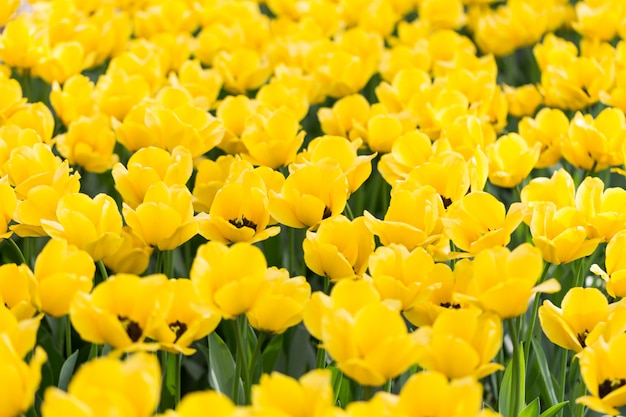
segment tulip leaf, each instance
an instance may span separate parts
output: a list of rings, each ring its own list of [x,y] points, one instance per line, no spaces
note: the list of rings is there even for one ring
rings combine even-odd
[[[70,381],[75,369],[78,356],[80,350],[76,350],[71,356],[69,356],[62,366],[60,373],[58,387],[63,390],[66,391]]]
[[[499,394],[499,412],[505,417],[512,417],[517,416],[520,411],[525,405],[525,373],[526,373],[523,349],[523,345],[520,344],[514,347],[513,355],[506,368]]]
[[[208,359],[209,368],[208,377],[210,386],[215,390],[226,395],[235,402],[241,404],[244,400],[243,395],[244,391],[242,382],[240,380],[239,399],[234,399],[233,387],[233,383],[235,376],[235,362],[231,353],[226,344],[215,331],[208,336],[208,347],[199,344],[198,346]]]
[[[343,378],[343,374],[336,366],[330,366],[325,369],[329,369],[331,372],[331,383],[333,387],[334,397],[334,405],[341,405],[338,403],[341,391],[342,384]]]
[[[262,369],[263,373],[270,373],[274,370],[282,349],[283,341],[283,335],[279,334],[274,336],[264,349],[262,355]]]
[[[518,416],[519,417],[537,417],[539,416],[540,408],[539,398],[535,398],[529,405],[524,408]]]
[[[552,381],[552,373],[550,370],[545,354],[539,340],[538,340],[533,337],[531,340],[533,351],[535,355],[536,361],[539,367],[541,377],[540,379],[549,397],[550,405],[551,407],[557,404],[558,402],[557,396]]]
[[[512,389],[513,367],[513,360],[510,360],[505,370],[500,389],[498,397],[499,399],[499,412],[505,417],[513,417],[511,411],[514,406],[514,401]]]
[[[555,415],[566,405],[567,405],[569,401],[564,401],[554,405],[542,413],[541,413],[540,417],[551,417]]]

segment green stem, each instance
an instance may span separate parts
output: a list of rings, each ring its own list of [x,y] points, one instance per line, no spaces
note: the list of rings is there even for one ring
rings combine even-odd
[[[289,255],[288,264],[288,268],[291,274],[294,275],[296,274],[296,252],[295,243],[296,239],[295,236],[296,230],[293,228],[289,228],[289,244],[288,257]]]
[[[350,221],[354,220],[354,216],[350,206],[349,202],[346,202],[345,210],[346,216]]]
[[[319,369],[324,369],[326,366],[326,352],[322,345],[321,341],[318,341],[318,344],[316,358],[316,368]]]
[[[513,366],[512,370],[513,376],[512,381],[520,381],[520,373],[526,370],[522,369],[518,360],[520,346],[519,345],[519,331],[516,319],[509,319],[507,323],[509,327],[510,334],[513,347],[513,354],[511,359]],[[512,389],[511,396],[512,400],[511,403],[511,407],[509,414],[511,416],[518,416],[523,407],[524,398],[519,398],[519,389],[524,387],[517,387],[517,386]]]
[[[329,295],[330,291],[330,278],[326,276],[323,279],[323,284],[324,286],[323,291],[324,289],[324,294]]]
[[[17,254],[20,262],[23,264],[27,263],[23,253],[22,252],[16,243],[10,238],[6,239],[5,239]]]
[[[531,339],[533,335],[535,325],[538,313],[538,309],[540,304],[541,297],[539,293],[535,293],[534,298],[533,304],[526,334],[525,338],[524,351],[524,358],[528,361],[530,351]],[[538,284],[540,284],[544,282],[551,264],[546,262],[542,273],[539,279]]]
[[[561,402],[566,401],[565,396],[565,390],[566,378],[567,374],[569,350],[560,347],[561,357],[561,366],[559,378],[559,396],[558,400]],[[558,415],[563,416],[564,410],[562,410]]]
[[[173,254],[173,250],[167,250],[163,251],[163,258],[162,273],[164,274],[169,278],[173,278],[174,276]]]
[[[385,382],[385,383],[383,387],[383,391],[390,393],[391,393],[392,385],[392,377]]]
[[[235,324],[235,332],[237,348],[236,373],[234,394],[234,400],[238,403],[238,392],[239,380],[243,380],[244,392],[244,404],[249,404],[250,392],[250,388],[251,386],[249,377],[247,339],[248,328],[247,319],[245,315],[242,314],[237,317]]]
[[[104,264],[103,260],[99,260],[96,264],[97,264],[98,270],[100,274],[101,280],[101,282],[108,280],[108,273],[105,265]]]
[[[251,383],[255,383],[255,369],[259,360],[261,356],[261,349],[267,337],[267,333],[261,331],[258,336],[256,345],[251,358],[249,372],[249,379]],[[262,369],[261,372],[262,375]]]
[[[177,406],[181,399],[181,379],[182,357],[182,353],[175,353],[165,352],[166,358],[166,384],[167,390],[171,397],[173,402],[173,409]]]
[[[32,265],[33,252],[33,238],[29,237],[24,237],[23,240],[23,254],[25,261],[25,262],[32,270],[33,264]]]
[[[69,314],[65,316],[66,336],[66,357],[69,358],[72,354],[72,338],[71,340],[72,332],[72,328]]]
[[[361,389],[361,400],[366,401],[367,401],[371,398],[373,394],[373,390],[372,386],[362,386]]]

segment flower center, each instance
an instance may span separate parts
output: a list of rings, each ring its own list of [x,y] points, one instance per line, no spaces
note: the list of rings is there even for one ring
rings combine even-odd
[[[141,338],[142,334],[142,330],[138,323],[124,316],[118,316],[118,320],[120,321],[127,333],[129,337],[133,342],[137,342]]]
[[[186,332],[187,328],[187,325],[177,320],[177,321],[174,322],[169,324],[169,328],[175,333],[176,337],[173,343],[176,343],[182,335]]]
[[[586,343],[586,337],[588,336],[589,332],[586,328],[581,334],[577,334],[577,339],[582,347],[584,348],[587,346]]]
[[[444,303],[440,303],[440,306],[450,309],[459,309],[461,308],[460,304],[456,303],[442,302]]]
[[[331,217],[332,213],[329,207],[325,206],[322,219],[323,220],[328,218]]]
[[[445,210],[446,209],[452,204],[452,200],[451,199],[440,194],[440,196],[442,200]]]
[[[600,384],[598,389],[599,393],[599,397],[602,399],[603,398],[610,393],[625,385],[626,385],[626,379],[621,379],[615,378],[613,379],[607,379]]]
[[[227,221],[237,228],[247,227],[252,229],[256,232],[257,224],[243,216],[240,217],[235,219],[231,219]]]

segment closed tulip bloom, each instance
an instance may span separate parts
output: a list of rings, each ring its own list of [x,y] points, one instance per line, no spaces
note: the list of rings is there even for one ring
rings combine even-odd
[[[201,299],[205,303],[219,311],[225,319],[233,318],[250,310],[255,302],[264,284],[267,265],[263,252],[258,248],[247,243],[236,243],[230,247],[218,242],[209,242],[199,247],[190,272],[191,279]]]
[[[374,236],[365,225],[364,217],[359,217],[351,221],[344,216],[340,215],[323,220],[316,231],[309,230],[303,243],[304,259],[307,267],[320,276],[328,276],[333,283],[343,279],[361,276],[367,268],[367,261],[374,248]]]
[[[261,331],[274,334],[282,334],[289,328],[296,325],[302,321],[304,306],[310,300],[311,288],[304,276],[290,278],[287,269],[272,267],[267,269],[265,276],[265,282],[252,306],[246,313],[249,322],[252,327]]]
[[[525,206],[525,222],[529,223],[534,207],[542,202],[551,202],[555,204],[556,209],[575,206],[576,190],[573,178],[565,169],[561,168],[553,173],[550,178],[542,177],[538,177],[531,180],[521,191],[520,197],[522,202]]]
[[[51,47],[44,55],[33,69],[33,74],[40,77],[49,84],[56,82],[63,83],[71,77],[81,73],[90,63],[90,54],[80,42],[76,41],[69,41],[65,42],[60,42]]]
[[[115,143],[116,143],[114,134],[110,126],[109,118],[102,114],[91,117],[86,117],[82,116],[69,125],[67,133],[56,136],[56,148],[62,156],[68,160],[71,164],[81,166],[88,172],[102,173],[110,169],[120,159],[114,152]]]
[[[5,0],[2,4],[2,11],[0,15],[0,26],[4,26],[13,16],[13,15],[18,9],[21,3],[17,0]]]
[[[540,143],[535,143],[531,148],[527,143],[520,135],[513,133],[501,137],[493,144],[487,148],[486,152],[489,159],[489,179],[493,184],[501,187],[510,188],[514,187],[522,182],[530,173],[535,166],[539,158],[541,147]]]
[[[198,233],[198,225],[196,220],[193,216],[193,208],[191,202],[192,195],[185,186],[177,185],[167,186],[162,180],[149,187],[146,193],[143,202],[133,209],[127,204],[123,204],[123,211],[125,221],[137,235],[147,244],[162,250],[172,250],[189,240]]]
[[[626,348],[626,334],[622,333],[608,341],[601,339],[582,351],[578,356],[582,378],[590,395],[577,398],[576,402],[584,405],[597,412],[614,416],[621,414],[617,408],[626,404],[626,382],[626,362],[623,353]]]
[[[246,122],[246,126],[241,135],[241,139],[247,150],[251,161],[256,165],[263,165],[275,169],[287,165],[293,161],[304,139],[305,132],[301,130],[295,114],[292,110],[283,107],[276,110],[269,110],[264,113],[260,112],[250,116]]]
[[[470,376],[479,379],[504,368],[502,365],[491,361],[500,349],[502,344],[502,322],[498,315],[491,313],[482,313],[478,311],[453,309],[442,312],[431,327],[422,327],[414,332],[420,347],[418,354],[418,365],[427,370],[440,372],[452,379],[461,378]]]
[[[96,105],[94,95],[94,83],[87,77],[81,74],[77,74],[69,78],[61,87],[58,82],[52,84],[52,89],[50,93],[50,101],[56,113],[66,126],[70,125],[72,121],[76,120],[81,116],[90,117],[96,113]]]
[[[576,167],[595,172],[602,170],[609,166],[615,166],[623,164],[622,148],[626,137],[624,130],[626,123],[626,118],[621,110],[614,108],[606,108],[595,119],[590,115],[583,116],[579,111],[570,123],[568,140],[562,143],[561,150],[564,158]]]
[[[168,289],[173,295],[169,308],[161,318],[163,319],[159,326],[155,326],[148,335],[160,343],[161,348],[170,352],[190,355],[194,353],[195,349],[188,347],[195,341],[205,337],[215,329],[221,320],[221,315],[216,311],[203,304],[195,290],[192,282],[188,279],[178,278],[180,279],[170,279],[167,284]]]
[[[29,128],[35,130],[44,143],[51,145],[55,122],[51,110],[42,102],[37,102],[35,103],[26,103],[15,110],[7,119],[4,124],[7,125],[14,125],[24,129]]]
[[[56,387],[49,387],[44,394],[44,398],[41,408],[42,416],[49,417],[58,417],[70,415],[82,417],[98,415],[122,415],[130,417],[147,417],[153,415],[159,402],[161,390],[161,370],[157,357],[151,354],[139,352],[129,357],[123,361],[111,356],[98,358],[88,362],[73,375],[66,392]]]
[[[421,371],[411,376],[402,388],[399,395],[399,410],[406,415],[418,417],[438,416],[463,417],[477,415],[482,405],[482,386],[476,379],[469,377],[450,380],[445,374],[435,371]]]
[[[618,31],[623,25],[623,18],[626,14],[626,10],[621,2],[613,0],[600,2],[584,1],[576,4],[575,8],[576,12],[576,20],[572,23],[572,27],[578,32],[586,38],[591,38],[609,41],[615,37]]]
[[[38,346],[35,350],[34,354],[29,363],[25,362],[22,358],[15,350],[6,334],[0,334],[0,367],[3,371],[3,391],[0,397],[0,417],[14,417],[26,412],[30,409],[33,404],[35,394],[39,387],[41,380],[41,368],[47,359],[47,355],[44,349]]]
[[[587,226],[584,216],[573,207],[556,208],[555,204],[551,202],[540,202],[535,205],[530,222],[530,228],[534,245],[541,250],[544,260],[556,265],[569,262],[589,255],[594,252],[602,238],[588,238]]]
[[[85,251],[79,249],[75,246],[68,244],[66,240],[52,239],[42,249],[35,262],[34,275],[38,283],[39,297],[41,304],[40,311],[55,317],[59,317],[68,314],[70,304],[76,292],[89,293],[92,288],[95,271],[95,265],[90,255]]]
[[[280,193],[269,191],[270,213],[277,221],[289,227],[298,228],[310,227],[325,219],[343,212],[348,198],[348,183],[345,175],[337,164],[327,162],[314,165],[308,165],[296,170],[288,176],[283,185]]]
[[[222,140],[218,146],[221,149],[230,154],[244,153],[248,151],[240,138],[246,127],[247,118],[255,114],[260,104],[257,100],[251,99],[244,95],[229,95],[217,105],[216,116],[223,121],[226,131]]]
[[[43,58],[45,51],[45,40],[44,31],[39,31],[29,13],[23,13],[7,23],[4,27],[2,35],[0,38],[0,58],[5,64],[15,68],[25,69],[34,67],[39,60]]]
[[[252,410],[255,415],[266,415],[271,416],[286,415],[295,415],[306,417],[324,416],[333,409],[333,391],[331,381],[331,373],[327,370],[316,369],[305,374],[297,380],[291,377],[275,372],[262,375],[258,385],[252,386]]]
[[[8,231],[9,224],[13,217],[17,204],[17,200],[14,189],[10,185],[8,182],[7,177],[2,177],[0,180],[0,240],[11,236],[12,232]]]
[[[12,347],[20,358],[24,358],[34,349],[37,342],[37,336],[41,320],[44,315],[42,314],[32,317],[18,319],[7,306],[0,305],[0,335],[5,336]]]
[[[159,417],[194,417],[206,412],[206,410],[210,410],[213,417],[248,417],[252,415],[251,411],[246,408],[236,406],[225,394],[210,390],[204,391],[196,391],[185,394],[177,406],[175,411],[169,409],[163,414],[156,415]]]
[[[302,162],[309,164],[316,164],[322,161],[330,158],[337,162],[348,179],[348,191],[351,195],[365,182],[372,172],[371,161],[377,154],[360,155],[356,154],[362,143],[361,139],[357,139],[352,142],[343,137],[339,136],[324,135],[316,138],[311,141],[305,151],[299,153],[299,157],[294,165],[298,164]]]
[[[157,182],[162,181],[168,186],[177,185],[185,185],[191,176],[193,169],[193,161],[190,151],[182,145],[173,149],[171,153],[158,147],[149,147],[140,149],[131,156],[125,168],[120,162],[113,166],[112,174],[116,189],[121,194],[123,201],[132,208],[136,208],[143,200],[148,189]]]
[[[543,99],[536,86],[532,84],[528,84],[518,87],[512,87],[505,84],[504,87],[504,93],[508,103],[509,113],[514,117],[532,116],[539,105],[542,104]]]
[[[271,75],[272,69],[266,57],[261,55],[256,51],[252,49],[242,47],[238,47],[231,51],[220,51],[213,59],[213,66],[224,80],[224,88],[233,93],[238,93],[242,94],[249,90],[253,90],[259,88],[267,79]]]
[[[98,107],[102,112],[120,121],[124,120],[134,106],[150,95],[150,86],[147,80],[142,75],[136,74],[131,75],[119,69],[115,71],[107,71],[107,73],[99,77],[95,90],[95,96]]]
[[[394,243],[403,245],[410,250],[418,246],[426,247],[442,237],[443,227],[441,218],[444,214],[444,206],[441,198],[433,187],[426,185],[411,190],[401,189],[392,192],[389,207],[383,220],[378,219],[368,212],[364,212],[367,227],[380,238],[381,242],[384,246]]]
[[[578,188],[576,194],[576,208],[586,217],[587,225],[588,237],[593,238],[599,237],[606,241],[611,239],[614,234],[622,230],[626,227],[626,214],[623,209],[626,209],[626,190],[620,187],[613,187],[604,189],[604,184],[600,178],[586,177]]]
[[[386,247],[379,247],[369,258],[369,274],[377,290],[383,299],[390,299],[399,301],[403,312],[411,309],[415,306],[424,302],[431,294],[435,287],[428,282],[428,276],[435,271],[435,264],[431,255],[423,247],[418,247],[409,252],[403,245],[391,244]]]
[[[613,297],[622,297],[626,296],[626,259],[623,255],[626,242],[626,231],[620,231],[611,238],[606,248],[605,261],[606,272],[601,269],[597,264],[591,265],[591,271],[596,274],[601,276],[605,280],[607,292]]]
[[[406,179],[410,171],[419,166],[429,161],[433,153],[431,140],[426,134],[418,130],[413,130],[403,134],[394,141],[390,152],[381,156],[378,166],[378,169],[382,176],[388,183],[393,185],[396,181]]]
[[[331,108],[322,107],[318,111],[318,116],[322,130],[325,134],[341,136],[351,139],[355,139],[353,131],[356,124],[365,126],[369,117],[370,106],[367,100],[360,94],[352,94],[341,98],[335,102]]]
[[[558,281],[552,279],[535,286],[542,272],[543,262],[540,250],[525,242],[512,251],[504,247],[496,247],[483,250],[475,256],[473,263],[473,277],[468,283],[466,295],[484,311],[496,312],[502,319],[516,317],[525,313],[528,307],[529,300],[534,293],[541,292],[555,293],[561,289]]]
[[[107,268],[116,273],[125,273],[141,275],[148,267],[153,248],[145,243],[137,234],[135,234],[129,226],[124,226],[120,235],[122,242],[117,251],[103,258],[103,261]]]
[[[599,324],[607,321],[611,312],[616,308],[623,307],[623,303],[614,303],[609,305],[608,301],[601,291],[596,288],[588,288],[574,287],[567,292],[561,303],[561,308],[557,307],[549,300],[545,300],[538,313],[542,329],[550,341],[566,349],[572,350],[577,353],[581,352],[587,345],[587,338]]]
[[[42,226],[48,235],[57,239],[63,239],[88,253],[96,262],[104,257],[115,252],[121,244],[122,219],[116,203],[109,195],[99,194],[92,199],[88,195],[80,193],[73,193],[62,197],[59,201],[56,211],[56,221],[42,220]]]
[[[91,294],[77,292],[70,305],[70,317],[72,325],[84,341],[97,344],[108,344],[117,349],[127,349],[142,343],[149,334],[153,334],[154,329],[158,327],[167,311],[173,295],[167,283],[167,277],[161,274],[142,277],[129,274],[117,274],[95,287]]]
[[[487,248],[498,246],[503,246],[509,243],[511,235],[522,221],[522,207],[514,203],[506,213],[504,204],[490,194],[483,192],[472,192],[453,204],[448,208],[446,217],[442,219],[446,235],[452,240],[457,247],[472,254],[476,254]]]
[[[14,315],[17,320],[23,320],[33,317],[38,309],[38,288],[37,281],[29,267],[25,264],[18,265],[11,263],[0,265],[0,299],[6,308]]]
[[[569,119],[560,109],[542,108],[534,118],[529,117],[525,117],[520,120],[518,127],[520,136],[528,143],[529,148],[533,147],[535,143],[541,143],[540,155],[535,167],[540,168],[547,167],[555,165],[561,157],[561,145],[567,138],[569,126]]]
[[[14,125],[7,125],[3,126],[0,126],[0,175],[5,177],[6,173],[4,167],[5,163],[10,159],[13,149],[19,148],[24,146],[29,147],[33,147],[35,144],[42,143],[42,140],[37,132],[30,128],[24,128]]]

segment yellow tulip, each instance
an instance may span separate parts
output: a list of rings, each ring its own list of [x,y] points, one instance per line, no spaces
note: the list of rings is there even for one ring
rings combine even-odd
[[[560,308],[555,306],[551,301],[545,300],[538,313],[542,329],[550,341],[566,349],[572,350],[577,353],[581,352],[587,345],[588,336],[602,323],[608,322],[611,312],[618,308],[623,308],[624,303],[617,303],[609,304],[602,292],[596,288],[588,288],[574,287],[568,291],[562,301]]]
[[[304,306],[310,298],[311,287],[303,276],[294,277],[290,278],[287,269],[273,267],[267,269],[265,276],[265,282],[252,306],[246,313],[250,325],[254,328],[268,333],[279,334],[283,333],[289,328],[301,322]]]
[[[70,305],[69,313],[72,325],[84,341],[97,344],[108,344],[117,349],[128,349],[142,344],[148,334],[152,334],[163,320],[173,296],[167,283],[167,277],[161,274],[144,277],[128,274],[117,274],[95,287],[91,294],[77,292]]]
[[[18,9],[21,4],[20,0],[5,0],[0,7],[0,9],[2,12],[0,15],[0,26],[4,26],[13,16]]]
[[[376,235],[380,238],[381,243],[386,246],[392,243],[401,244],[411,250],[418,246],[426,247],[442,237],[443,230],[442,219],[444,208],[442,199],[434,188],[428,185],[423,185],[413,190],[401,189],[392,193],[389,207],[383,220],[379,220],[367,211],[364,212],[366,226]]]
[[[247,91],[259,88],[267,79],[271,74],[272,69],[266,57],[255,50],[243,47],[238,47],[230,51],[222,51],[217,53],[213,59],[213,66],[224,80],[224,88],[232,93],[236,93],[243,94]]]
[[[0,240],[11,237],[12,232],[8,230],[9,224],[14,216],[15,211],[17,204],[17,200],[14,189],[9,185],[7,177],[2,177],[0,180]]]
[[[565,169],[561,168],[553,173],[550,178],[538,177],[531,180],[521,191],[521,201],[524,205],[525,217],[524,221],[529,224],[534,207],[542,202],[550,202],[554,203],[556,209],[575,206],[576,191],[574,181],[569,173]]]
[[[541,251],[528,243],[524,243],[511,251],[504,247],[496,247],[484,250],[477,254],[473,262],[473,277],[468,283],[466,295],[479,305],[482,310],[494,312],[503,319],[520,316],[526,312],[530,298],[534,293],[541,292],[553,293],[561,290],[558,281],[552,279],[535,286],[542,272],[543,264]]]
[[[446,218],[442,218],[445,233],[454,243],[457,247],[472,254],[476,254],[485,249],[497,246],[503,246],[509,243],[511,235],[522,221],[522,209],[520,205],[514,203],[506,214],[504,205],[491,195],[485,192],[472,192],[448,207]]]
[[[134,106],[150,95],[150,86],[148,82],[142,75],[136,74],[128,74],[121,70],[112,71],[110,70],[98,79],[94,93],[97,105],[102,112],[120,121],[124,120]]]
[[[52,83],[52,90],[50,93],[50,101],[56,113],[66,126],[69,126],[74,120],[78,120],[80,116],[90,117],[96,113],[96,104],[94,94],[94,83],[87,77],[81,74],[77,74],[66,80],[62,88],[58,82]]]
[[[13,68],[20,68],[22,69],[33,68],[44,55],[45,51],[45,31],[37,30],[37,25],[33,23],[33,18],[28,13],[23,13],[18,16],[6,24],[0,37],[0,59],[7,65]]]
[[[282,186],[280,193],[269,191],[270,214],[279,222],[287,226],[295,228],[310,227],[325,219],[343,212],[348,198],[348,180],[337,164],[323,161],[316,165],[307,165],[291,173]]]
[[[143,202],[134,209],[124,203],[122,211],[127,224],[146,244],[157,247],[161,250],[172,250],[189,240],[198,233],[198,224],[193,215],[193,209],[191,201],[192,195],[185,186],[177,185],[167,186],[165,182],[160,181],[148,187]]]
[[[221,149],[230,154],[246,153],[247,150],[241,139],[243,133],[246,126],[247,119],[255,113],[260,104],[258,101],[251,99],[244,95],[230,95],[218,104],[216,112],[217,117],[223,121],[226,131],[224,137],[218,146]]]
[[[191,94],[193,98],[193,104],[198,107],[203,109],[208,110],[214,106],[223,83],[222,79],[215,69],[204,69],[198,60],[187,60],[179,67],[177,74],[170,75],[170,83],[181,86]]]
[[[15,125],[23,129],[29,128],[35,130],[43,142],[52,145],[52,137],[55,123],[51,110],[42,102],[38,102],[36,103],[28,103],[21,106],[9,116],[5,122],[6,126]]]
[[[92,258],[87,252],[69,244],[65,240],[51,239],[40,252],[35,262],[34,275],[38,283],[39,297],[41,303],[40,310],[54,317],[59,317],[68,314],[70,304],[76,292],[89,293],[92,288],[95,271],[95,265]]]
[[[318,116],[322,130],[325,134],[330,135],[342,136],[353,140],[353,132],[355,124],[365,126],[369,117],[370,106],[367,100],[360,94],[352,94],[341,98],[335,102],[331,108],[321,107],[318,111]]]
[[[0,73],[0,90],[2,94],[0,97],[0,117],[7,119],[14,111],[18,109],[26,103],[27,99],[23,98],[22,89],[20,83],[16,80]]]
[[[56,221],[46,220],[41,220],[42,227],[49,236],[58,239],[63,239],[85,251],[96,261],[100,260],[104,257],[115,252],[121,244],[122,219],[114,199],[105,194],[99,194],[92,199],[88,195],[80,193],[72,193],[61,197],[56,209]]]
[[[437,416],[463,417],[468,416],[476,416],[481,408],[482,404],[482,386],[476,379],[468,377],[449,381],[445,374],[435,371],[422,371],[411,376],[402,388],[399,395],[399,411],[407,415],[418,417]]]
[[[247,243],[236,243],[230,247],[218,242],[209,242],[199,247],[190,272],[190,277],[202,301],[219,311],[226,320],[247,312],[252,308],[264,284],[267,265],[263,252],[258,248]],[[245,258],[246,262],[242,262]]]
[[[8,263],[0,266],[0,299],[8,310],[14,315],[17,320],[22,320],[30,318],[34,316],[38,308],[38,291],[37,281],[32,272],[26,264],[19,265]]]
[[[0,308],[0,336],[6,337],[12,348],[20,358],[24,358],[30,352],[34,349],[37,342],[37,335],[43,314],[28,318],[18,319],[7,306],[2,305]]]
[[[306,231],[306,237],[303,242],[304,260],[308,268],[320,276],[328,276],[333,283],[343,279],[361,276],[367,268],[367,261],[374,248],[374,240],[373,235],[365,225],[364,217],[359,217],[351,221],[340,214],[321,221],[316,231],[310,230]]]
[[[124,226],[120,235],[122,242],[118,250],[102,259],[107,268],[117,273],[125,273],[141,275],[148,267],[153,248],[145,243],[137,234],[133,233],[132,229],[128,226]]]
[[[502,346],[502,323],[500,317],[493,313],[483,313],[471,310],[452,309],[441,312],[431,327],[425,326],[420,328],[414,332],[418,345],[418,365],[427,370],[440,372],[451,379],[470,377],[480,379],[503,368],[502,364],[491,362]]]
[[[44,393],[44,399],[41,406],[42,416],[49,417],[58,417],[70,415],[82,417],[106,414],[113,415],[117,414],[132,417],[150,417],[156,409],[160,399],[161,387],[161,370],[157,357],[151,354],[139,352],[122,361],[111,356],[99,358],[88,362],[73,375],[66,392],[56,387],[49,387]]]
[[[156,147],[143,148],[134,153],[127,162],[127,166],[118,163],[113,166],[112,173],[116,189],[120,194],[124,202],[132,208],[136,208],[143,200],[150,186],[162,180],[167,186],[179,185],[184,186],[191,176],[193,169],[193,163],[190,151],[182,145],[173,149],[171,153]]]
[[[34,354],[29,363],[24,362],[15,350],[6,334],[0,334],[0,366],[3,370],[3,383],[5,384],[2,395],[0,395],[0,417],[14,417],[26,412],[30,409],[33,403],[35,395],[41,381],[41,369],[47,358],[47,354],[43,348],[37,347]]]
[[[590,394],[576,399],[577,403],[582,404],[597,412],[614,416],[621,414],[617,408],[626,404],[626,380],[626,364],[623,353],[626,348],[626,334],[621,333],[609,341],[601,339],[583,350],[578,356],[582,378]]]
[[[541,143],[540,155],[535,167],[542,168],[555,165],[561,157],[561,144],[566,140],[569,127],[569,120],[565,114],[559,109],[543,108],[533,118],[529,117],[523,117],[518,126],[519,135],[528,143],[529,148],[535,147],[535,143]]]
[[[80,74],[83,69],[90,63],[89,54],[90,51],[86,51],[84,46],[79,41],[69,41],[65,42],[60,42],[51,47],[49,51],[45,54],[33,69],[33,74],[38,76],[51,85],[54,82],[63,83],[73,76]]]
[[[485,150],[489,160],[489,179],[493,184],[501,187],[510,188],[514,187],[522,182],[530,173],[535,166],[540,155],[541,144],[535,143],[531,148],[519,134],[511,133],[501,137]]]
[[[626,245],[626,231],[619,231],[610,240],[606,248],[605,263],[606,272],[601,269],[597,264],[591,265],[591,271],[596,274],[601,276],[606,282],[606,291],[613,297],[622,297],[626,296],[626,259],[623,255],[624,245]]]
[[[575,8],[576,12],[576,20],[572,23],[572,27],[578,32],[586,38],[590,38],[609,41],[613,39],[623,24],[623,17],[626,13],[623,3],[613,0],[601,2],[585,1],[576,4]]]
[[[532,84],[528,84],[518,87],[512,87],[505,84],[503,87],[505,96],[508,102],[509,114],[516,117],[532,116],[535,112],[536,108],[542,103],[543,99],[536,86]]]
[[[159,417],[195,417],[205,412],[210,409],[213,417],[247,417],[252,415],[249,409],[235,406],[231,400],[224,394],[209,390],[192,392],[185,395],[176,407],[176,411],[169,410],[164,414],[156,415]]]

